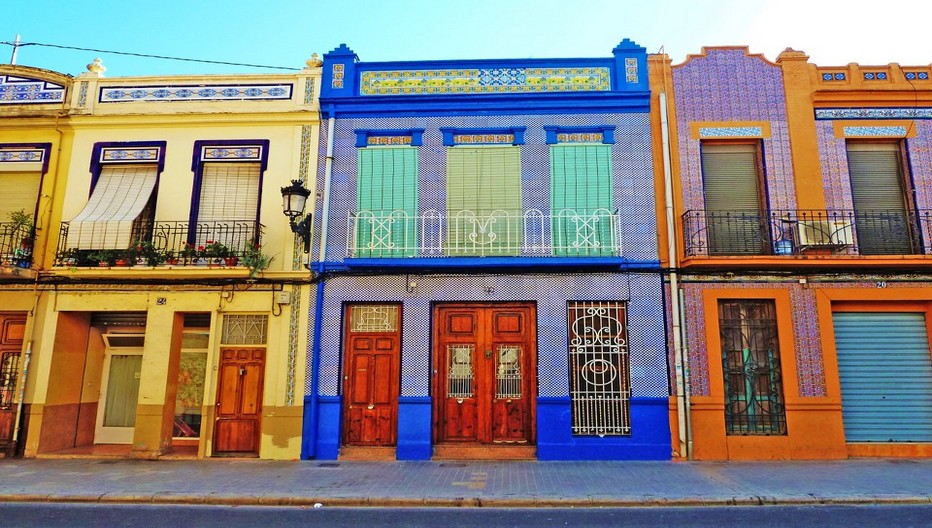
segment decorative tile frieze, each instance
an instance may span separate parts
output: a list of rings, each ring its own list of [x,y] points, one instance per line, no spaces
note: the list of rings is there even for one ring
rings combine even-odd
[[[227,85],[177,85],[102,87],[99,91],[99,101],[103,103],[149,102],[156,101],[167,102],[222,100],[291,100],[294,85],[286,83],[282,84],[249,84]]]
[[[202,147],[201,161],[244,161],[248,160],[255,161],[260,161],[262,158],[262,146],[258,145],[245,145],[241,146],[208,146]]]
[[[627,83],[638,83],[638,66],[636,58],[625,58],[625,77]]]
[[[304,104],[307,105],[312,104],[314,96],[315,88],[315,78],[308,78],[305,85]]]
[[[6,164],[41,163],[45,162],[46,153],[46,149],[34,147],[6,147],[0,146],[0,163]]]
[[[331,88],[338,89],[343,88],[344,84],[344,77],[345,71],[344,64],[335,63],[332,67],[332,75]]]
[[[929,72],[925,71],[906,71],[905,76],[907,80],[929,80]]]
[[[151,146],[144,147],[101,147],[100,152],[99,163],[128,163],[151,162],[157,162],[161,160],[162,148]]]
[[[843,72],[824,72],[820,75],[823,81],[842,81],[846,80],[846,74]]]
[[[864,72],[863,75],[864,80],[887,80],[888,76],[887,72]]]
[[[445,128],[440,129],[443,139],[444,146],[453,146],[462,144],[477,145],[487,144],[490,145],[519,145],[524,143],[524,135],[527,127],[515,127],[507,129],[465,129]]]
[[[64,86],[43,80],[5,75],[0,75],[0,104],[39,104],[63,102],[66,90]]]
[[[918,107],[914,108],[820,108],[815,110],[815,118],[818,120],[837,119],[932,119],[932,107]]]
[[[571,127],[544,125],[546,144],[573,143],[584,143],[613,144],[615,141],[614,136],[615,126],[606,125],[591,127]]]
[[[763,127],[751,126],[745,126],[743,127],[699,127],[699,138],[741,137],[758,138],[763,136]]]
[[[843,131],[845,137],[904,137],[907,132],[907,126],[844,126]]]
[[[605,67],[567,68],[519,68],[508,68],[367,71],[361,74],[360,95],[393,95],[438,94],[510,93],[587,91],[609,91],[611,87],[610,69]],[[637,59],[629,59],[634,65],[626,64],[627,82],[637,82]],[[336,71],[334,71],[334,83],[336,80]]]

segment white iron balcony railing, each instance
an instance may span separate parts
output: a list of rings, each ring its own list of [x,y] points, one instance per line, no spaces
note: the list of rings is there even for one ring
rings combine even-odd
[[[420,215],[411,215],[402,210],[386,211],[349,211],[347,222],[347,257],[362,258],[495,256],[578,256],[601,257],[622,256],[621,227],[618,211],[608,209],[543,211],[535,209],[478,211],[464,210],[449,211],[427,210]]]

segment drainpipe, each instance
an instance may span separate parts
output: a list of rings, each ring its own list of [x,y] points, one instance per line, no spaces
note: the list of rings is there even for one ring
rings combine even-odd
[[[667,117],[667,102],[665,92],[660,91],[659,98],[665,189],[665,201],[667,232],[667,255],[670,263],[671,311],[672,336],[676,381],[679,454],[692,459],[692,443],[688,417],[690,405],[687,376],[688,367],[682,344],[681,313],[681,301],[677,270],[678,266],[675,232],[673,197],[673,184],[669,138],[669,125]]]
[[[311,374],[310,393],[308,402],[309,410],[309,432],[312,437],[306,445],[304,454],[306,458],[316,458],[319,433],[319,396],[318,398],[321,349],[321,338],[325,285],[324,268],[323,264],[326,260],[329,218],[329,210],[331,190],[331,178],[333,158],[334,132],[334,117],[331,109],[331,115],[328,119],[327,130],[327,141],[324,176],[324,191],[322,199],[320,242],[318,272],[320,276],[320,280],[317,285],[314,321],[314,330],[311,349]]]
[[[20,425],[22,414],[26,389],[26,385],[28,373],[28,369],[31,357],[32,349],[32,342],[30,339],[27,344],[23,360],[23,365],[21,371],[21,378],[16,412],[15,415],[14,429],[11,441],[11,448],[16,450],[18,446],[18,437],[21,429]]]

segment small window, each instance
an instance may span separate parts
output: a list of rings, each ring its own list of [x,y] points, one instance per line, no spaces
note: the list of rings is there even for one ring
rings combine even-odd
[[[719,305],[719,321],[721,340],[725,398],[725,423],[727,435],[786,435],[786,421],[777,333],[775,302],[771,300],[720,300]]]

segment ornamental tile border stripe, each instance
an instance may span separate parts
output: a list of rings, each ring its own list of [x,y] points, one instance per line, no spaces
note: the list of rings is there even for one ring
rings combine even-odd
[[[131,162],[148,161],[157,162],[160,158],[160,149],[156,147],[141,147],[137,148],[129,147],[121,148],[105,148],[101,149],[100,158],[100,162]]]
[[[845,137],[885,137],[894,136],[901,137],[906,135],[907,130],[905,126],[844,126],[843,131]]]
[[[401,95],[424,94],[560,92],[577,91],[609,91],[611,87],[609,67],[586,67],[582,68],[504,68],[368,71],[361,74],[360,95]],[[637,67],[636,59],[634,65],[626,66],[627,82],[637,82]]]
[[[99,102],[104,103],[147,102],[159,101],[164,102],[199,101],[210,100],[291,100],[294,86],[283,82],[282,84],[249,84],[227,85],[183,85],[103,87],[99,91]]]
[[[932,119],[932,107],[918,107],[916,108],[820,108],[815,110],[815,119],[819,120],[838,119],[898,119],[902,118],[923,119]]]
[[[0,148],[0,163],[34,163],[44,161],[45,149],[23,148]]]
[[[762,127],[749,127],[699,127],[699,134],[700,138],[724,137],[761,137],[763,134]]]
[[[0,105],[7,104],[39,104],[63,102],[65,94],[65,87],[60,85],[39,79],[24,78],[5,75],[0,75]]]

